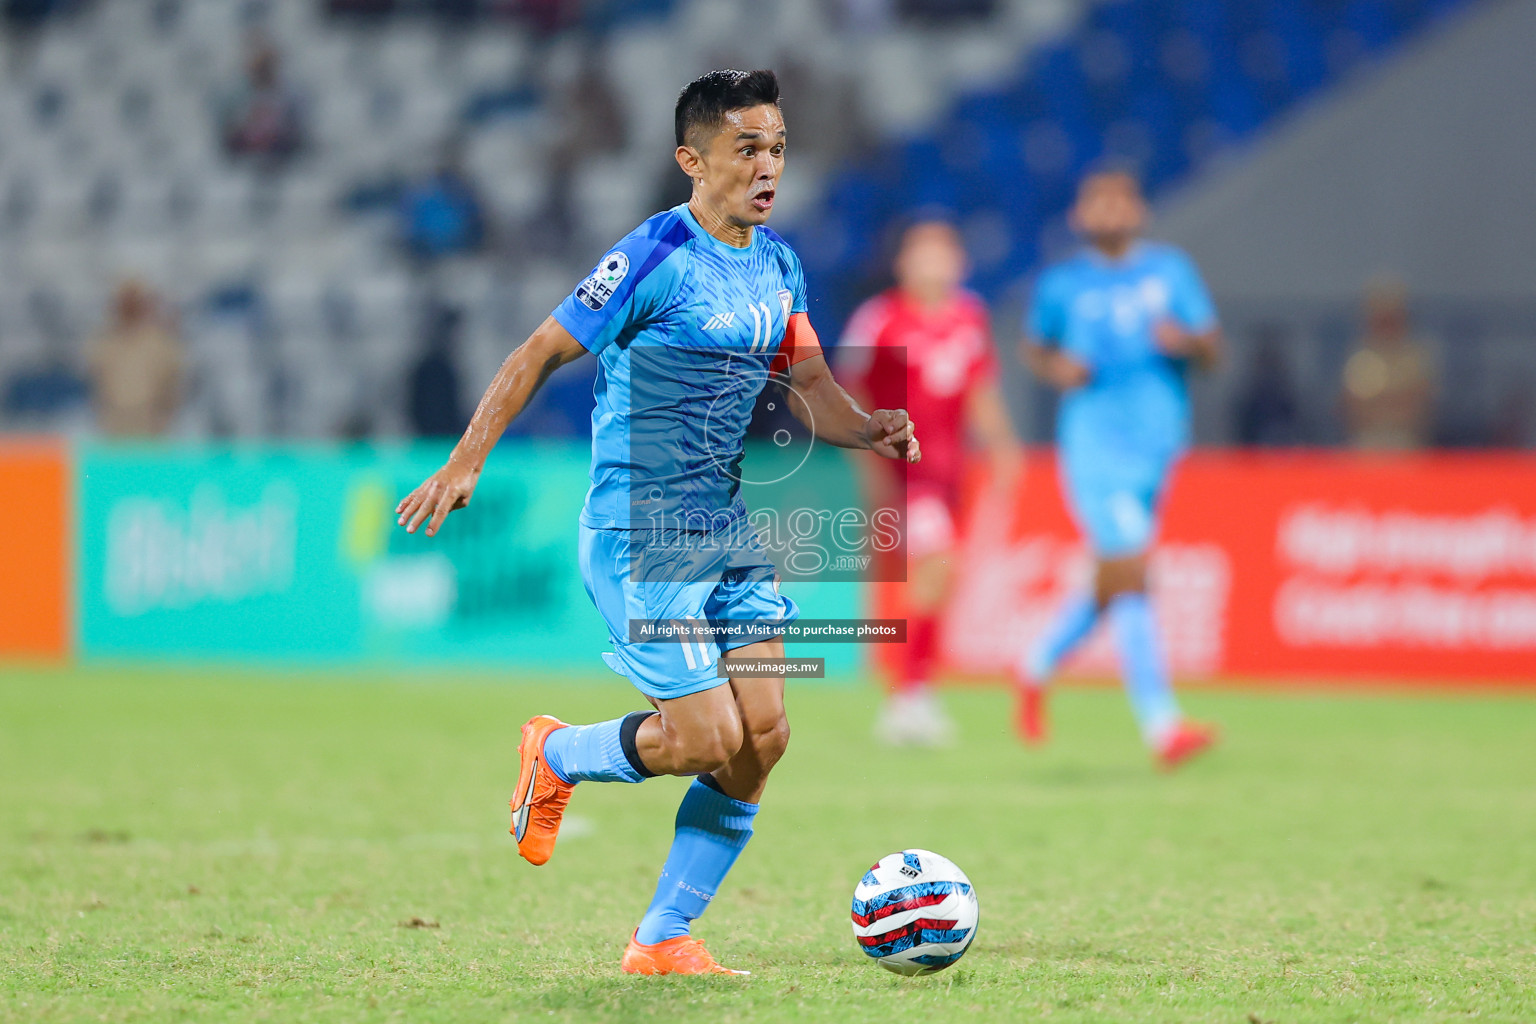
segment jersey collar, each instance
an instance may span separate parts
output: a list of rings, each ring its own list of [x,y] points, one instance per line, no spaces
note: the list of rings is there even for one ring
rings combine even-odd
[[[1124,255],[1118,259],[1113,259],[1105,255],[1095,247],[1091,245],[1084,246],[1082,251],[1088,262],[1097,267],[1109,269],[1121,269],[1131,266],[1137,262],[1145,250],[1145,240],[1137,239],[1127,249]]]
[[[693,233],[704,243],[727,255],[743,259],[758,246],[760,232],[754,227],[749,245],[742,247],[732,246],[720,240],[705,230],[692,213],[687,202],[673,208],[683,219]]]

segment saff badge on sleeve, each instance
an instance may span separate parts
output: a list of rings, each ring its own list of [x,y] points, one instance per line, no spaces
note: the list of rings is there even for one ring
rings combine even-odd
[[[623,251],[613,251],[603,258],[591,274],[577,288],[576,297],[593,311],[601,310],[612,297],[627,275],[630,266],[628,256]]]

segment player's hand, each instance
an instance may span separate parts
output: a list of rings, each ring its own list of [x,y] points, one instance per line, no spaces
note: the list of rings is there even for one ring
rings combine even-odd
[[[449,512],[468,506],[482,469],[478,466],[450,459],[446,464],[415,489],[396,506],[397,525],[405,526],[407,533],[414,533],[426,521],[426,536],[435,536]]]
[[[1060,391],[1070,391],[1087,385],[1091,378],[1091,372],[1088,366],[1074,357],[1057,349],[1042,349],[1037,356],[1037,373],[1046,383]]]
[[[1153,328],[1154,339],[1161,353],[1174,358],[1187,358],[1195,354],[1198,336],[1188,331],[1174,320],[1164,319],[1157,322]]]
[[[883,457],[893,459],[902,459],[909,463],[918,463],[921,459],[920,446],[914,432],[914,426],[905,409],[897,410],[877,410],[870,414],[865,426],[865,436],[871,450]]]
[[[1165,355],[1171,358],[1186,360],[1201,369],[1211,369],[1220,361],[1222,349],[1220,330],[1191,331],[1183,325],[1171,319],[1164,319],[1153,326],[1154,340],[1159,350]]]

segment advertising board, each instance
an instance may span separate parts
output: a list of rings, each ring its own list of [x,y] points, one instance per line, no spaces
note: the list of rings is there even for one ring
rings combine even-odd
[[[1362,679],[1536,683],[1536,458],[1527,455],[1458,453],[1373,457],[1350,453],[1198,452],[1186,457],[1166,498],[1162,536],[1151,558],[1152,586],[1166,647],[1176,673],[1186,677]],[[1021,646],[1040,633],[1067,592],[1087,585],[1092,564],[1065,509],[1052,455],[1032,452],[1015,494],[1000,495],[978,480],[962,548],[955,597],[942,633],[947,665],[963,674],[1004,672]],[[1100,675],[1115,670],[1114,653],[1102,629],[1069,667]]]
[[[455,513],[438,536],[408,535],[395,524],[394,503],[441,464],[447,446],[83,446],[77,453],[79,652],[83,658],[251,659],[298,663],[468,662],[525,669],[601,669],[607,632],[586,594],[577,559],[577,517],[587,488],[588,450],[586,444],[515,441],[501,446],[486,467],[468,512]],[[785,583],[809,616],[852,616],[859,604],[856,584]],[[847,484],[840,455],[801,468],[795,486],[821,492]],[[829,668],[856,666],[856,650],[827,651]]]

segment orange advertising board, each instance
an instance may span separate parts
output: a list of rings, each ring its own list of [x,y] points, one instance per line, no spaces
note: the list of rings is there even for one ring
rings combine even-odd
[[[15,513],[11,527],[0,532],[0,659],[14,658],[64,660],[70,647],[70,599],[69,560],[71,520],[69,504],[69,465],[65,444],[51,440],[0,440],[0,491],[12,500]]]
[[[1175,671],[1183,676],[1526,683],[1536,686],[1536,457],[1520,454],[1441,454],[1374,457],[1349,453],[1196,452],[1180,464],[1164,507],[1162,535],[1151,561],[1153,589],[1165,643]],[[969,511],[953,597],[942,632],[943,657],[953,671],[968,675],[1004,672],[1024,645],[1043,630],[1063,596],[1087,583],[1091,562],[1066,511],[1051,454],[1032,453],[1015,493],[1002,496],[980,480]],[[1097,675],[1114,670],[1113,652],[1102,629],[1068,667]]]

